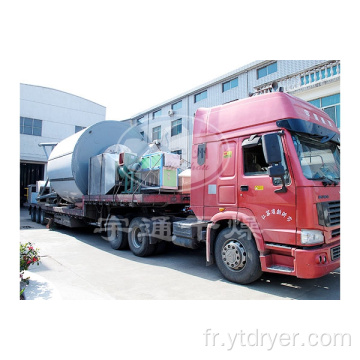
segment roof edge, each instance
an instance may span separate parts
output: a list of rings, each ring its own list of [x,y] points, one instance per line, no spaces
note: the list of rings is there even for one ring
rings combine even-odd
[[[81,96],[76,95],[69,92],[64,91],[48,87],[39,85],[35,85],[31,84],[20,83],[20,85],[30,86],[40,88],[51,90],[59,92],[73,96],[87,101],[104,108],[106,109],[106,106],[102,105],[91,100],[85,98]]]
[[[257,60],[250,63],[211,80],[198,86],[178,95],[158,104],[140,112],[132,116],[131,119],[135,119],[140,116],[156,109],[167,105],[175,101],[180,100],[185,97],[196,93],[210,86],[210,85],[214,85],[227,79],[231,77],[251,70],[263,64],[273,61],[274,60]]]

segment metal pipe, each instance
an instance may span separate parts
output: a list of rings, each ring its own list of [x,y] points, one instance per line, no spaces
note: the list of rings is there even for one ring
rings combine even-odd
[[[52,146],[54,147],[55,146],[59,143],[55,142],[49,142],[47,143],[39,143],[38,145],[39,147]]]
[[[57,193],[56,192],[52,192],[52,193],[40,196],[38,196],[36,200],[41,200],[49,198],[55,198],[57,197]]]

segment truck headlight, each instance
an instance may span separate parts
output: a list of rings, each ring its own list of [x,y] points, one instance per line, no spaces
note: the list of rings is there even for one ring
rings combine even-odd
[[[302,229],[301,232],[301,243],[304,244],[319,244],[324,242],[324,236],[322,231],[316,230],[312,230]]]

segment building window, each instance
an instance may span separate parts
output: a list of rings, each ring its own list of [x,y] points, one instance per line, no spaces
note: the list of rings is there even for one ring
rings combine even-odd
[[[161,116],[161,110],[161,109],[154,112],[153,113],[153,119],[157,118]]]
[[[176,154],[180,156],[180,159],[182,159],[182,150],[173,150],[175,151],[171,151],[171,153]]]
[[[236,87],[238,87],[238,78],[235,78],[235,79],[228,81],[222,84],[222,91],[224,92]]]
[[[144,131],[140,131],[140,135],[144,138],[145,134]]]
[[[157,126],[152,129],[152,141],[156,140],[160,140],[161,138],[161,126]]]
[[[257,70],[257,78],[259,79],[266,76],[271,74],[277,72],[277,62],[275,62],[273,63],[268,65]]]
[[[82,126],[75,126],[75,133],[76,133],[86,128]]]
[[[180,100],[180,101],[171,105],[171,109],[174,110],[178,110],[182,108],[182,100]]]
[[[196,103],[202,100],[207,98],[207,90],[204,91],[195,95],[194,98],[194,103]]]
[[[42,120],[24,117],[20,117],[20,133],[29,135],[40,136],[42,135]]]
[[[141,125],[144,121],[144,116],[141,117],[136,120],[136,125]]]
[[[308,102],[326,112],[329,116],[335,123],[338,128],[340,128],[340,94],[336,94],[325,97],[316,99]]]
[[[171,136],[174,136],[182,133],[182,119],[180,119],[172,121],[171,126]]]

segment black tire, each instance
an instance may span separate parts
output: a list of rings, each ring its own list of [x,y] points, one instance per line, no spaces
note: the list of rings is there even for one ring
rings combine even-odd
[[[32,207],[31,210],[31,215],[30,213],[31,217],[31,221],[36,222],[36,207]]]
[[[134,255],[141,257],[151,256],[154,252],[157,244],[150,244],[150,240],[149,227],[142,218],[138,217],[132,220],[129,226],[128,235],[128,241],[130,249]]]
[[[220,271],[225,278],[230,281],[241,284],[248,284],[258,280],[262,273],[259,255],[253,236],[249,229],[244,229],[236,227],[224,229],[218,234],[215,245],[215,257],[216,263]]]
[[[40,212],[40,224],[45,225],[47,224],[47,219],[45,217],[45,213],[42,209]]]
[[[41,222],[41,208],[37,208],[36,211],[36,223],[40,224]]]
[[[123,250],[127,248],[128,248],[128,242],[122,219],[118,217],[113,215],[114,216],[111,216],[107,222],[106,227],[106,237],[109,242],[111,247],[116,250]]]

